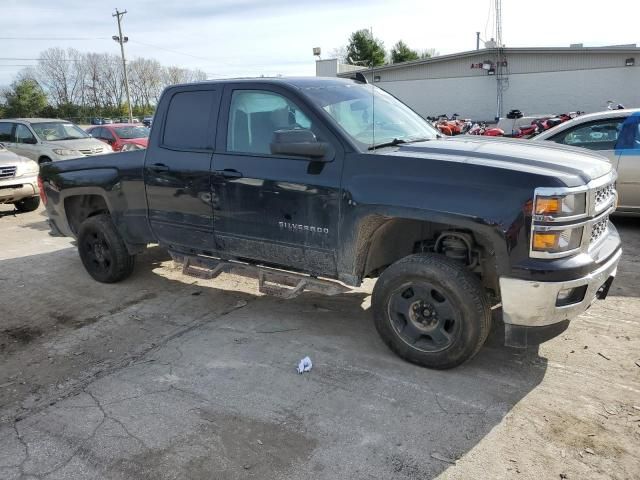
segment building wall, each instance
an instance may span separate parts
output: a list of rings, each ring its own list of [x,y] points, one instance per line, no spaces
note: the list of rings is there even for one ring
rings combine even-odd
[[[579,110],[589,112],[605,110],[607,99],[622,104],[629,108],[640,107],[640,67],[620,67],[603,69],[516,74],[510,74],[508,86],[503,95],[504,114],[512,109],[518,109],[528,115],[560,113]],[[457,113],[466,118],[477,120],[492,120],[496,114],[496,78],[485,74],[484,76],[455,78],[377,82],[375,84],[402,100],[423,116],[436,116],[444,113],[449,114]]]
[[[508,84],[503,96],[503,115],[512,109],[519,109],[528,115],[552,114],[578,110],[591,112],[604,110],[608,99],[630,108],[640,106],[640,57],[635,52],[586,50],[551,52],[510,52],[506,51]],[[495,52],[482,50],[449,57],[437,57],[426,62],[416,62],[400,66],[380,67],[372,73],[381,80],[374,83],[398,97],[423,116],[457,113],[464,117],[476,120],[493,120],[496,114],[496,77],[479,68],[471,68],[472,64],[495,60]],[[625,58],[636,57],[636,66],[624,67]],[[372,76],[370,71],[362,71],[371,82]]]

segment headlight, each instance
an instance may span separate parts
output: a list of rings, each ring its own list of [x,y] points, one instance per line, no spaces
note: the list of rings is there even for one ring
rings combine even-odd
[[[38,164],[34,161],[30,161],[26,162],[17,164],[16,177],[21,177],[21,176],[37,174],[39,172],[39,168]]]
[[[587,214],[587,193],[574,193],[565,195],[551,196],[537,196],[533,211],[534,215],[542,215],[546,217],[558,217],[558,218],[579,216]]]
[[[532,234],[532,242],[531,247],[534,252],[559,253],[572,251],[579,248],[582,242],[583,226],[555,230],[534,230]]]
[[[579,216],[586,214],[586,192],[556,196],[536,196],[534,208],[534,214],[547,217],[555,217],[559,218]]]
[[[53,149],[53,152],[58,155],[63,156],[81,156],[81,154],[75,150],[67,149],[55,148],[57,149]]]

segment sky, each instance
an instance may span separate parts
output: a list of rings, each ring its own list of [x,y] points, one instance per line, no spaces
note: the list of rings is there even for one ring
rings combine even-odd
[[[210,78],[271,75],[315,75],[315,66],[312,47],[322,47],[322,58],[329,58],[334,49],[344,46],[353,30],[372,27],[374,36],[382,40],[388,49],[401,38],[413,49],[435,49],[440,55],[475,49],[475,32],[480,30],[482,39],[489,39],[494,33],[491,8],[495,0],[460,0],[449,2],[426,0],[209,0],[170,1],[166,0],[120,0],[116,3],[92,0],[2,0],[2,16],[0,23],[0,85],[8,85],[23,66],[34,64],[39,52],[50,47],[72,47],[81,51],[119,53],[119,45],[110,38],[118,32],[113,14],[116,8],[128,11],[123,20],[123,33],[131,39],[126,45],[127,58],[155,58],[163,64],[204,70]],[[509,47],[568,46],[572,43],[583,43],[588,46],[640,43],[640,0],[608,0],[606,9],[595,7],[597,2],[582,0],[503,0],[503,42]]]

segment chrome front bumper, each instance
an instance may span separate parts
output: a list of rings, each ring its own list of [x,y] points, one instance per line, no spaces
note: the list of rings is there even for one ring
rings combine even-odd
[[[606,264],[583,278],[562,282],[548,282],[530,281],[505,277],[500,278],[503,318],[505,324],[529,327],[539,327],[553,324],[576,317],[585,311],[595,300],[598,292],[602,287],[609,288],[607,282],[616,275],[618,264],[622,251],[618,250]],[[558,306],[558,294],[563,290],[580,288],[586,286],[586,290],[581,300],[567,305]]]
[[[38,194],[37,176],[30,176],[28,177],[4,179],[0,181],[0,204],[5,203],[10,203],[34,196]]]

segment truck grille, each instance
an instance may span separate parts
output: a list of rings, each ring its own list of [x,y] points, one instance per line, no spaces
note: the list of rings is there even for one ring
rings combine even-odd
[[[0,179],[5,178],[10,178],[15,177],[16,172],[17,168],[16,166],[6,166],[4,167],[0,167]]]
[[[605,217],[593,224],[591,228],[590,244],[593,244],[597,242],[607,230],[609,219],[608,215],[605,215]]]
[[[609,204],[615,195],[615,187],[613,183],[600,187],[595,190],[595,206],[596,210],[600,210]]]
[[[94,155],[99,154],[103,152],[103,147],[93,147],[95,148],[83,149],[79,149],[79,152],[86,156]]]

